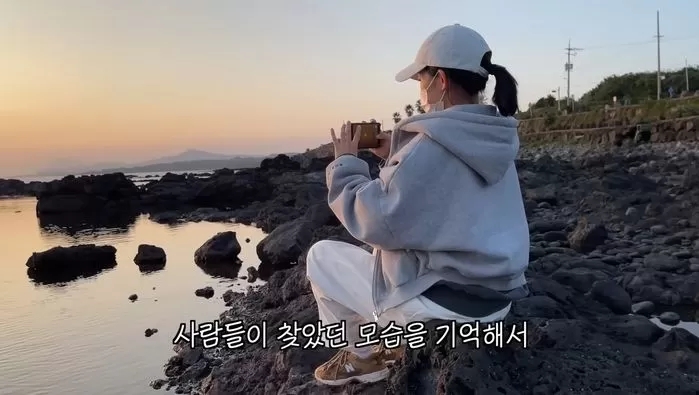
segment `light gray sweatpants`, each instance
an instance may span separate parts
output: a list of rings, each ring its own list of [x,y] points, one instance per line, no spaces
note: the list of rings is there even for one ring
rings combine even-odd
[[[364,340],[359,334],[359,326],[373,321],[372,284],[374,256],[360,247],[337,241],[325,240],[312,245],[307,256],[307,273],[318,307],[320,320],[324,326],[346,321],[346,338],[349,345],[346,349],[361,355],[366,353],[353,345]],[[503,320],[510,310],[510,306],[487,317],[474,318],[461,315],[446,309],[421,295],[382,313],[377,324],[381,327],[385,327],[393,320],[397,326],[404,326],[415,321],[424,322],[431,320],[447,320],[462,323],[478,321],[489,322]]]

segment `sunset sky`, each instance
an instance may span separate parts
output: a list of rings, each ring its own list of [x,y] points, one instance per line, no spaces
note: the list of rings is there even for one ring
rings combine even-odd
[[[394,74],[412,61],[422,40],[438,27],[457,22],[480,31],[493,49],[493,61],[509,68],[520,83],[522,107],[560,86],[565,95],[564,48],[571,38],[573,46],[586,48],[575,57],[571,92],[578,97],[609,74],[656,69],[655,11],[661,11],[662,68],[683,68],[686,56],[691,64],[699,64],[699,2],[684,0],[491,1],[441,0],[424,1],[364,0],[257,0],[253,1],[223,0],[0,0],[0,176],[26,174],[54,164],[143,161],[193,148],[221,153],[248,154],[300,151],[329,141],[329,128],[339,126],[342,121],[376,119],[392,125],[391,114],[419,97],[417,82],[395,83]]]

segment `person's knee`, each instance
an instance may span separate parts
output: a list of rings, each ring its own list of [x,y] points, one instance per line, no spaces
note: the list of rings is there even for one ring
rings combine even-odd
[[[327,264],[327,255],[326,251],[331,247],[332,241],[328,240],[321,240],[312,245],[307,252],[306,261],[307,278],[312,282],[317,278],[319,273],[323,270],[323,266]]]

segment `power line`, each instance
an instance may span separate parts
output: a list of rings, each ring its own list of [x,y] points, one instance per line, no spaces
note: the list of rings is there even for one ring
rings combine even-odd
[[[699,35],[694,35],[696,36],[690,36],[674,38],[667,40],[668,39],[662,41],[668,42],[666,41],[679,41],[694,40],[699,39]]]
[[[624,43],[608,44],[604,45],[584,46],[585,50],[607,49],[612,48],[624,47],[631,46],[639,46],[643,45],[656,44],[657,40],[655,36],[653,36],[653,39],[642,41],[628,42]],[[699,35],[695,36],[689,36],[672,38],[668,38],[665,36],[660,36],[663,38],[662,42],[673,42],[680,41],[695,40],[699,39]]]
[[[571,43],[569,38],[568,47],[564,48],[567,55],[567,61],[565,65],[565,71],[567,74],[567,99],[567,104],[570,105],[571,98],[570,89],[571,85],[570,78],[570,73],[573,69],[573,65],[571,62],[571,55],[577,55],[577,51],[594,49],[612,48],[628,46],[632,46],[647,45],[653,43],[657,44],[657,98],[659,101],[662,87],[661,84],[661,69],[660,46],[661,37],[665,39],[662,42],[691,40],[699,38],[699,36],[692,36],[678,37],[667,39],[660,34],[660,29],[659,10],[656,13],[656,35],[653,36],[654,40],[649,40],[623,43],[591,46],[587,46],[584,48],[577,48],[571,47]],[[685,59],[685,71],[687,74],[687,65]]]
[[[597,49],[618,48],[618,47],[635,46],[652,44],[656,42],[656,40],[647,40],[646,41],[630,42],[626,43],[610,44],[606,45],[588,46],[584,47],[589,50],[590,49],[594,50]]]

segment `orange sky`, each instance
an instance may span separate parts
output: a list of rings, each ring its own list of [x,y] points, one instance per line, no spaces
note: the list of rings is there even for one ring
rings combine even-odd
[[[520,82],[520,106],[547,94],[558,86],[563,87],[563,47],[570,35],[575,40],[608,41],[608,32],[639,28],[637,20],[623,17],[626,7],[610,8],[606,3],[563,6],[539,5],[500,0],[482,4],[452,0],[403,0],[336,2],[309,0],[160,0],[138,1],[112,0],[1,0],[0,11],[0,176],[27,174],[51,164],[143,161],[192,149],[233,154],[269,153],[300,151],[329,141],[329,127],[338,127],[343,121],[376,119],[392,125],[391,114],[420,97],[416,82],[398,83],[393,80],[395,73],[411,62],[422,40],[438,27],[459,21],[483,33],[494,51],[493,60],[509,68]],[[582,94],[607,74],[633,69],[653,69],[655,52],[652,46],[619,59],[617,47],[577,57],[573,93]],[[684,63],[689,43],[663,45],[667,65]],[[601,29],[598,39],[588,27],[597,24],[600,14],[589,10],[604,7],[609,30]],[[671,18],[679,26],[692,27],[677,0]],[[648,36],[653,34],[656,3],[648,3],[648,19]],[[559,17],[561,13],[578,15],[575,26]],[[638,33],[617,41],[638,40]]]
[[[208,7],[196,7],[195,2],[155,1],[149,3],[106,1],[102,2],[76,1],[56,2],[23,0],[3,2],[0,6],[0,45],[4,49],[0,67],[0,175],[25,174],[57,161],[83,163],[140,161],[176,153],[191,148],[234,154],[300,151],[329,141],[328,129],[347,119],[366,119],[383,115],[388,122],[396,104],[386,105],[386,96],[374,101],[357,87],[344,85],[340,93],[330,84],[343,62],[336,56],[323,57],[339,50],[334,43],[304,43],[303,38],[327,28],[321,25],[301,30],[280,15],[265,15],[263,8],[249,7],[247,15],[238,14],[235,2],[211,2]],[[389,78],[393,70],[386,70],[380,84],[385,89],[398,85]],[[258,23],[266,22],[276,26],[273,32],[261,32]],[[365,83],[377,77],[363,72],[361,65],[356,70]],[[374,114],[379,101],[384,101],[384,114]],[[394,97],[391,102],[402,103],[401,99]]]

